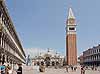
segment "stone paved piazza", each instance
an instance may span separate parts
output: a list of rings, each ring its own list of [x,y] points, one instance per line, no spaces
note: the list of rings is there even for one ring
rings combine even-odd
[[[66,72],[66,70],[64,69],[60,69],[48,68],[44,71],[46,72],[42,72],[36,73],[35,72],[32,68],[33,67],[24,67],[23,70],[23,74],[81,74],[80,71],[80,69],[79,69],[75,72],[71,72],[73,71]],[[84,74],[100,74],[100,71],[98,71],[86,70],[86,73]],[[27,68],[27,69],[26,70],[26,68]]]

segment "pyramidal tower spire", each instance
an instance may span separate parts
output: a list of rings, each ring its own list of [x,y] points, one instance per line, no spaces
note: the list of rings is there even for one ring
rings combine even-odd
[[[74,18],[75,20],[74,12],[73,14],[72,8],[69,8],[68,20],[70,18]]]

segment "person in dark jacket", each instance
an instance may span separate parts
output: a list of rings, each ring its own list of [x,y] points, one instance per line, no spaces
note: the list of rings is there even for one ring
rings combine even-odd
[[[20,64],[18,64],[19,68],[17,70],[17,74],[22,74],[22,65]]]

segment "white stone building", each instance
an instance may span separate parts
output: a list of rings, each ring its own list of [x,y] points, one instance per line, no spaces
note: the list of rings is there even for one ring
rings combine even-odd
[[[59,53],[58,53],[51,49],[46,50],[48,51],[41,53],[41,51],[38,57],[37,55],[34,59],[33,57],[33,63],[37,63],[40,64],[44,63],[44,65],[49,66],[57,66],[55,65],[63,66],[64,56]]]

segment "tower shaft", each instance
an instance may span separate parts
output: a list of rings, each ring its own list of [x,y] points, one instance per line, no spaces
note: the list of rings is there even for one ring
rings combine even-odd
[[[71,8],[70,7],[69,12],[68,18],[66,24],[67,25],[66,30],[66,52],[67,64],[70,65],[76,65],[77,63],[77,44],[76,31],[76,27],[75,18]]]
[[[77,53],[76,40],[76,34],[68,34],[66,37],[66,46],[67,52],[66,50],[67,56],[66,54],[67,58],[67,64],[70,65],[76,65],[77,63]]]

